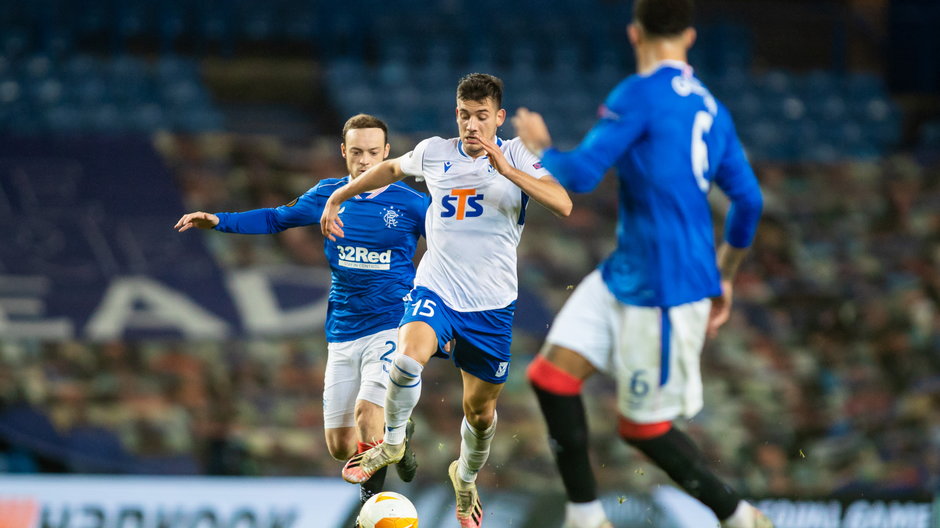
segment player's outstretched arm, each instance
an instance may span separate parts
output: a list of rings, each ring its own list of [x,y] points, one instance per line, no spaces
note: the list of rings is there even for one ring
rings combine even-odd
[[[541,115],[523,108],[519,109],[512,120],[518,135],[528,150],[540,158],[542,163],[564,188],[574,192],[588,192],[594,189],[603,179],[607,171],[630,147],[641,135],[646,125],[646,120],[637,110],[638,105],[627,106],[620,115],[604,106],[600,119],[575,150],[563,152],[553,148],[550,133]],[[628,96],[625,100],[631,100]]]
[[[173,228],[179,232],[183,232],[194,227],[202,229],[212,229],[219,223],[219,219],[215,214],[199,211],[183,215]]]
[[[506,158],[499,146],[488,138],[479,137],[478,139],[489,157],[490,164],[501,174],[514,183],[533,200],[539,203],[556,215],[564,217],[570,215],[573,205],[567,191],[553,178],[548,176],[537,178],[512,166]]]
[[[391,184],[404,178],[406,175],[401,169],[399,158],[384,161],[374,166],[345,185],[335,190],[328,199],[324,205],[320,220],[321,233],[331,240],[335,241],[337,236],[344,238],[343,223],[339,216],[339,211],[342,203],[359,194],[375,190]]]

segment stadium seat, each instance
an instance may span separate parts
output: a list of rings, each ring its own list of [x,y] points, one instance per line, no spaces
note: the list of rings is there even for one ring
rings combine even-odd
[[[27,405],[16,405],[0,411],[0,434],[8,443],[50,458],[63,459],[65,454],[64,440],[47,416],[39,411]]]
[[[138,457],[133,463],[134,474],[153,475],[198,475],[203,472],[198,462],[191,455],[177,455],[175,456],[152,456]]]
[[[134,470],[132,458],[124,447],[115,433],[105,428],[92,426],[82,426],[69,429],[64,438],[64,444],[67,452],[66,462],[71,472],[80,473],[130,473]]]

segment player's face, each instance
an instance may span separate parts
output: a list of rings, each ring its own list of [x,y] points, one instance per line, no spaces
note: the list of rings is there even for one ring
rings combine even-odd
[[[350,175],[354,178],[385,159],[389,153],[389,146],[386,142],[385,133],[380,128],[363,128],[361,129],[352,129],[347,132],[345,139],[345,144],[341,145],[342,154],[346,161],[346,165]]]
[[[499,109],[495,101],[491,97],[481,101],[457,100],[456,117],[460,138],[463,143],[464,152],[474,157],[484,151],[482,146],[476,138],[483,137],[491,140],[495,137],[497,128],[503,124],[506,113],[504,109]]]

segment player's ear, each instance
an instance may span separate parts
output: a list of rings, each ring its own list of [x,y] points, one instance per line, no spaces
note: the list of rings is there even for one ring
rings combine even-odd
[[[341,143],[341,154],[344,159],[347,157],[346,148],[345,143]]]
[[[637,23],[634,22],[627,25],[627,35],[630,42],[632,46],[636,47],[638,45],[641,38],[641,29]]]
[[[690,49],[695,44],[697,37],[697,32],[694,28],[690,27],[683,31],[683,39],[686,49]]]
[[[497,127],[502,126],[506,118],[506,114],[507,114],[505,109],[502,108],[497,111],[496,115],[497,121]]]
[[[390,153],[390,144],[386,143],[384,151],[383,160],[388,158],[388,157]]]

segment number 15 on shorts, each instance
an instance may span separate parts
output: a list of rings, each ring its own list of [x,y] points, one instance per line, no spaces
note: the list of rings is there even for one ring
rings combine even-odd
[[[436,302],[429,299],[419,299],[418,301],[411,304],[412,311],[411,314],[413,317],[418,316],[431,318],[434,317],[435,313]]]

